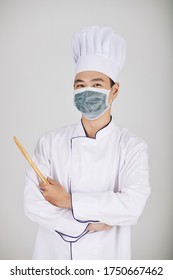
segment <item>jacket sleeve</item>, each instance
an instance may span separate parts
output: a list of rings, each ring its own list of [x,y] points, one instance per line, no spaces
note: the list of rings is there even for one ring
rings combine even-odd
[[[124,149],[121,157],[121,161],[118,174],[119,178],[118,192],[110,191],[99,193],[72,193],[72,202],[74,215],[76,219],[81,220],[96,220],[103,223],[114,226],[123,226],[136,224],[137,221],[143,210],[148,197],[150,193],[149,181],[148,158],[147,146],[145,142],[141,141],[139,143],[135,143],[132,141],[133,143],[128,144],[128,148]]]
[[[26,174],[26,182],[24,194],[24,209],[26,216],[36,223],[43,227],[56,232],[61,235],[61,237],[67,241],[72,241],[76,240],[85,234],[86,230],[88,224],[86,223],[79,222],[74,219],[72,211],[67,209],[63,209],[55,206],[45,200],[38,186],[39,184],[39,180],[37,176],[33,170],[29,168]],[[47,144],[43,137],[42,137],[38,143],[35,150],[35,154],[33,160],[40,170],[46,177],[50,175],[50,164],[49,155],[47,147],[48,143]]]

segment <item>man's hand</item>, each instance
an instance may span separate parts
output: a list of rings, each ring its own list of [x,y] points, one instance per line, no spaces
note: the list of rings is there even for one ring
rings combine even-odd
[[[39,184],[40,190],[44,191],[43,192],[42,195],[43,193],[44,198],[52,204],[61,208],[64,208],[71,209],[71,196],[60,183],[55,181],[48,177],[47,179],[49,183],[50,184],[41,183]]]
[[[87,230],[92,231],[106,231],[112,228],[112,226],[102,223],[90,223],[87,228]]]

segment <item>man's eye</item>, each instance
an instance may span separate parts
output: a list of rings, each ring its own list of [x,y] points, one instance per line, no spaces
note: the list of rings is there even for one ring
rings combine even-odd
[[[82,84],[77,84],[76,86],[76,90],[77,88],[81,88],[85,86]]]
[[[94,84],[93,87],[101,87],[103,85],[96,83],[98,84]]]

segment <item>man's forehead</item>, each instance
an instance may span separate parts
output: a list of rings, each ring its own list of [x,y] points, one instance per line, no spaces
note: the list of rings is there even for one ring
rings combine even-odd
[[[109,78],[109,77],[102,73],[95,71],[85,71],[78,73],[75,77],[74,81],[75,83],[79,82],[83,82],[90,81],[90,82],[95,81],[103,81],[103,82],[108,80]]]

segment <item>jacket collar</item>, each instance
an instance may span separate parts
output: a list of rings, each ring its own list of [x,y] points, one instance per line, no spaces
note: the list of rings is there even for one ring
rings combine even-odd
[[[111,119],[109,123],[98,131],[95,138],[90,138],[86,136],[86,132],[82,122],[82,120],[78,123],[77,128],[77,137],[86,137],[90,139],[99,139],[100,138],[105,137],[103,136],[107,135],[112,132],[112,131],[115,127],[115,125],[112,119],[112,115],[111,118]]]

